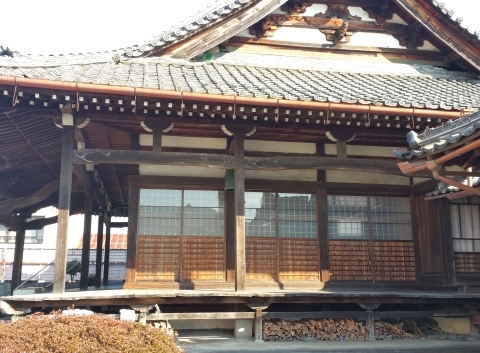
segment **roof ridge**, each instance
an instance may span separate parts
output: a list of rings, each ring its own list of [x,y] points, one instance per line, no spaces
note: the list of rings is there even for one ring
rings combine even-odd
[[[68,57],[104,55],[110,55],[110,58],[117,62],[127,60],[133,57],[139,57],[152,51],[167,47],[179,41],[189,37],[201,30],[222,21],[231,14],[238,11],[260,0],[216,0],[212,5],[182,21],[178,26],[174,26],[143,42],[143,44],[139,44],[113,50],[109,50],[101,52],[96,52],[61,54],[54,55],[50,54],[45,55],[39,54],[21,54],[15,51],[11,52],[15,55],[23,57],[42,57],[46,58],[59,57]]]
[[[453,10],[449,10],[446,8],[444,3],[437,0],[429,0],[436,8],[453,22],[456,23],[459,28],[467,32],[473,37],[477,40],[480,41],[480,29],[475,30],[470,28],[469,25],[465,25],[462,17],[453,18],[454,12]]]

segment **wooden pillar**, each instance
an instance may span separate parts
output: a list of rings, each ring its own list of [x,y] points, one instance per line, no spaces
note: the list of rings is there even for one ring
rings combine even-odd
[[[347,141],[345,140],[338,140],[337,142],[336,140],[337,158],[347,158]]]
[[[235,279],[235,234],[236,230],[235,225],[235,200],[233,191],[225,191],[225,219],[226,251],[226,278],[227,282],[233,282]]]
[[[451,221],[450,204],[447,198],[441,199],[435,200],[435,204],[437,211],[441,241],[442,245],[442,252],[444,259],[444,267],[443,271],[444,277],[444,285],[454,285],[456,282],[454,255]]]
[[[104,286],[108,286],[109,268],[110,251],[111,235],[111,224],[110,226],[111,218],[111,213],[109,210],[108,215],[108,219],[109,217],[110,221],[106,226],[105,250],[104,264],[103,285]]]
[[[153,138],[152,151],[157,152],[161,152],[162,150],[162,134],[163,132],[161,128],[155,128],[153,131]]]
[[[103,233],[104,211],[102,207],[99,207],[98,225],[97,236],[96,257],[96,261],[95,284],[95,288],[100,288],[102,281],[101,275],[102,269],[102,259]]]
[[[66,265],[67,259],[67,245],[69,218],[69,214],[71,198],[73,165],[72,160],[73,155],[75,126],[73,126],[73,115],[66,113],[62,113],[62,120],[64,121],[63,130],[61,161],[60,183],[59,192],[58,217],[56,247],[53,292],[55,294],[62,294],[65,290]],[[72,124],[67,126],[67,122]]]
[[[320,264],[321,281],[326,282],[330,281],[329,258],[328,222],[328,202],[326,189],[325,185],[326,181],[326,171],[322,170],[317,170],[317,181],[319,185],[317,189],[317,195],[316,193],[317,203],[316,205],[317,209],[317,229],[319,242]],[[323,143],[316,143],[316,156],[325,156],[324,145]]]
[[[226,278],[227,282],[233,282],[235,279],[235,231],[236,233],[235,224],[235,202],[234,191],[230,189],[227,191],[227,180],[225,180],[225,191],[224,195],[225,207],[225,222],[224,226],[226,239],[225,238],[226,254]],[[229,136],[227,138],[226,150],[226,154],[230,154],[233,155],[233,138]],[[227,170],[225,175],[227,178]]]
[[[91,232],[91,228],[92,210],[93,202],[91,193],[85,193],[84,218],[84,226],[82,246],[82,257],[81,261],[82,265],[80,279],[80,290],[87,290],[88,288],[89,267],[90,259],[90,250]]]
[[[235,161],[235,171],[234,175],[235,187],[234,193],[235,201],[235,218],[236,228],[235,251],[236,255],[235,260],[235,291],[244,291],[245,289],[246,267],[245,240],[245,189],[244,166],[244,133],[240,132],[236,132],[234,135]]]
[[[11,292],[13,295],[13,292],[21,283],[22,268],[25,238],[26,231],[25,231],[23,223],[16,229],[15,246],[14,257],[12,271]]]
[[[126,264],[126,276],[125,283],[135,283],[136,260],[137,232],[139,193],[138,185],[129,184],[128,213],[128,228]],[[130,136],[130,150],[140,150],[139,139],[139,135],[133,132]],[[130,165],[129,175],[139,175],[139,165]]]

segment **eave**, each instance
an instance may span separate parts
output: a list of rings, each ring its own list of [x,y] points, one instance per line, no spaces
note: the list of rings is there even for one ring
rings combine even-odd
[[[473,42],[471,36],[460,31],[457,25],[448,22],[441,17],[441,13],[434,8],[427,0],[394,0],[396,4],[410,15],[440,41],[450,48],[475,69],[477,73],[480,73],[480,45],[478,41]]]

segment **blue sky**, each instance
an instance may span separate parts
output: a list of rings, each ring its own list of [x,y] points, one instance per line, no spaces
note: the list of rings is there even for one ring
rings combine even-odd
[[[25,54],[47,54],[91,52],[113,50],[141,43],[171,27],[177,25],[215,2],[215,0],[180,0],[176,1],[158,0],[136,0],[132,1],[118,0],[85,0],[77,1],[55,0],[34,0],[12,1],[4,0],[1,6],[2,14],[0,22],[0,44]],[[454,17],[463,17],[465,22],[476,30],[480,30],[478,15],[480,8],[480,1],[470,0],[439,0],[445,3],[447,8],[455,11]],[[169,9],[163,4],[168,4]]]

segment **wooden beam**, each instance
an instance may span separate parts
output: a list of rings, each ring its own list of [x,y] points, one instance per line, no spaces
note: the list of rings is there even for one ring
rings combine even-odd
[[[157,313],[147,314],[146,319],[147,321],[170,320],[194,320],[217,319],[252,319],[256,316],[254,312],[203,312],[201,313]]]
[[[89,163],[126,164],[167,165],[196,166],[202,166],[225,169],[233,169],[235,158],[229,155],[213,154],[200,154],[176,152],[163,152],[112,150],[96,150],[87,149],[73,151],[73,159],[75,164],[85,164]],[[333,157],[309,156],[276,156],[274,157],[244,157],[245,164],[244,166],[245,170],[274,170],[297,169],[337,170],[344,171],[358,171],[394,175],[405,176],[399,169],[396,163],[381,160],[357,158],[341,159]],[[428,172],[424,175],[432,176]]]
[[[363,32],[382,33],[394,35],[403,35],[409,32],[409,28],[407,25],[385,22],[380,24],[374,21],[365,21],[350,19],[315,17],[279,14],[270,14],[255,26],[257,30],[257,36],[261,37],[262,32],[268,31],[273,25],[273,28],[287,27],[298,28],[311,28],[321,30],[335,30],[341,28],[344,23],[348,21],[348,32]]]
[[[0,223],[9,229],[14,230],[18,229],[18,228],[20,224],[20,220],[16,217],[12,215],[8,214],[0,214]]]
[[[25,230],[21,224],[16,231],[14,257],[12,270],[11,291],[12,295],[15,289],[21,284],[21,280],[23,259],[25,239],[25,234],[26,234]]]
[[[81,262],[82,264],[80,278],[80,290],[87,290],[88,288],[89,269],[90,257],[91,228],[91,227],[93,200],[91,193],[85,193],[84,216],[84,224],[82,244],[82,249]]]
[[[52,216],[54,217],[42,218],[37,219],[27,222],[24,223],[24,229],[29,230],[39,230],[44,228],[45,226],[57,223],[58,221],[58,216]]]
[[[110,225],[111,228],[123,228],[128,227],[128,222],[111,222]]]
[[[0,213],[7,214],[11,213],[14,211],[20,210],[23,208],[37,204],[45,200],[49,197],[55,192],[59,190],[60,182],[57,180],[47,184],[41,189],[32,195],[19,198],[15,199],[0,201]],[[71,161],[72,156],[69,156]]]
[[[234,132],[235,167],[234,178],[235,220],[235,285],[235,291],[245,291],[246,269],[245,236],[245,199],[244,152],[244,131]]]
[[[75,126],[63,126],[63,132],[61,158],[61,165],[59,191],[58,214],[58,221],[55,260],[53,294],[63,294],[65,290],[66,263],[67,257],[67,242],[68,236],[69,214],[71,201],[72,179],[73,166],[72,159],[73,156],[72,151],[74,147],[74,140]]]

